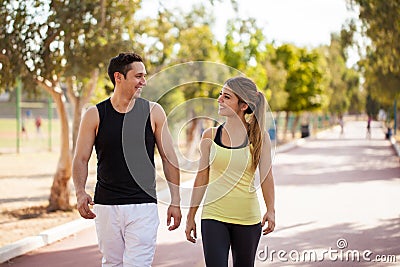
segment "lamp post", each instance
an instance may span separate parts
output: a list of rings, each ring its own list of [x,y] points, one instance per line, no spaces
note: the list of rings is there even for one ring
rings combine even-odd
[[[20,79],[18,78],[17,77],[16,86],[16,110],[17,128],[16,135],[17,133],[16,144],[16,152],[18,155],[20,151],[20,147],[21,129],[21,125],[22,127],[21,120],[21,104],[20,106],[21,100],[21,90],[22,84]]]
[[[394,132],[393,131],[394,135],[396,135],[397,129],[397,101],[395,97],[394,104],[394,130],[393,128]]]

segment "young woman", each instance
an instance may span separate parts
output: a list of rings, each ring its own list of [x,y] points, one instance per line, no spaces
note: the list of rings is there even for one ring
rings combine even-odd
[[[188,241],[195,243],[197,236],[195,216],[207,188],[202,214],[201,230],[204,254],[207,267],[221,267],[228,266],[229,251],[231,247],[234,267],[254,266],[255,256],[261,233],[265,235],[273,231],[275,226],[274,193],[274,184],[271,165],[271,143],[265,127],[266,101],[264,95],[258,91],[255,84],[250,79],[243,77],[235,77],[226,81],[218,98],[218,114],[225,117],[226,121],[218,127],[210,128],[204,131],[200,145],[201,155],[199,169],[194,184],[185,233]],[[263,196],[267,209],[265,214],[261,219],[260,208],[254,183],[255,172],[258,165],[259,169],[260,180]],[[269,226],[262,229],[267,221]]]

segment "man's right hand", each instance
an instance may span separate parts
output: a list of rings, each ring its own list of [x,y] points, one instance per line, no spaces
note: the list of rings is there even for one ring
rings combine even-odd
[[[95,204],[92,199],[90,195],[85,192],[84,192],[80,194],[77,194],[77,207],[80,214],[83,218],[88,219],[94,219],[96,216],[91,210],[89,206],[89,205],[93,205]]]

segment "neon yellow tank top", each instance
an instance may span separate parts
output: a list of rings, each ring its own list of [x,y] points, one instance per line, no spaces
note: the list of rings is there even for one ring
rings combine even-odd
[[[212,219],[224,222],[245,225],[251,225],[259,223],[261,219],[260,208],[255,188],[253,183],[255,173],[251,168],[251,155],[249,146],[241,148],[235,148],[231,149],[222,147],[213,142],[211,146],[210,155],[210,163],[209,182],[206,193],[202,214],[202,219]]]

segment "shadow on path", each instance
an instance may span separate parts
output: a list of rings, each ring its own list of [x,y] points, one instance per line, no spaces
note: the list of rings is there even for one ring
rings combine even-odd
[[[391,181],[400,179],[400,165],[393,149],[390,149],[390,143],[386,140],[381,140],[375,141],[355,139],[356,140],[320,139],[309,141],[305,144],[290,151],[290,153],[278,154],[278,161],[275,166],[276,180],[276,185],[296,185],[301,186],[316,185],[320,185],[374,181]]]

